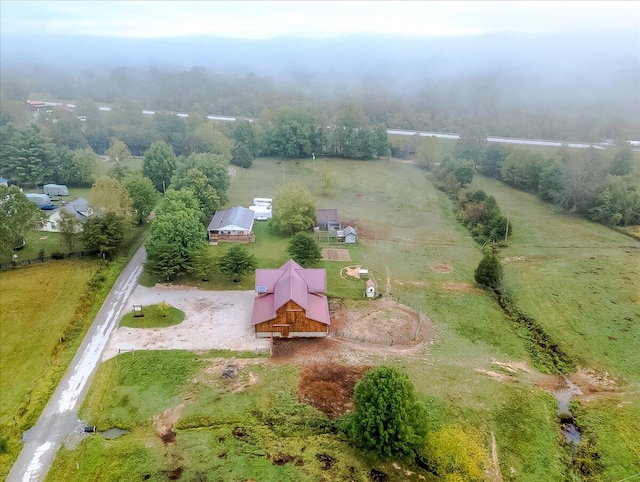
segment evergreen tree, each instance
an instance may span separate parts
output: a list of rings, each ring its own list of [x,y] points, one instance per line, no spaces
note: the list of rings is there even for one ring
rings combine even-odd
[[[475,281],[479,284],[488,288],[495,289],[500,287],[503,275],[503,269],[500,260],[496,254],[492,249],[488,249],[485,253],[474,273]]]
[[[354,406],[355,412],[351,428],[351,435],[354,442],[381,457],[406,456],[423,444],[426,432],[425,413],[424,408],[418,403],[413,386],[407,375],[395,368],[387,366],[381,366],[372,370],[356,385],[354,393]]]
[[[296,233],[289,242],[288,253],[294,261],[305,267],[316,265],[318,261],[322,258],[321,254],[321,250],[316,240],[303,233]]]
[[[234,244],[227,252],[227,253],[218,259],[217,266],[221,273],[235,282],[239,282],[243,275],[247,274],[255,270],[257,263],[256,258],[247,251],[246,247],[239,244]]]

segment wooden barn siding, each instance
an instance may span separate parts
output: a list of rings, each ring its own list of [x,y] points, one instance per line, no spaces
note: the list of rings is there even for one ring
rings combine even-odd
[[[279,309],[276,314],[276,318],[256,325],[254,330],[258,333],[263,332],[282,332],[284,327],[273,327],[273,324],[289,324],[288,329],[289,333],[294,332],[321,332],[326,333],[328,330],[328,326],[318,321],[307,319],[305,315],[305,310],[300,307],[294,301],[290,301]]]

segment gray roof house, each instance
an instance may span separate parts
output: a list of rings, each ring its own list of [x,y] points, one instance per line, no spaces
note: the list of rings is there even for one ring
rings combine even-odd
[[[217,243],[218,241],[237,242],[253,242],[255,239],[252,229],[254,220],[254,212],[245,207],[237,206],[229,209],[216,211],[208,227],[209,243]]]
[[[84,224],[88,218],[93,215],[93,210],[89,205],[87,200],[83,198],[77,198],[72,201],[65,202],[61,207],[51,212],[47,221],[43,227],[44,231],[59,232],[59,223],[61,219],[60,215],[63,210],[68,213],[74,215],[78,221]]]

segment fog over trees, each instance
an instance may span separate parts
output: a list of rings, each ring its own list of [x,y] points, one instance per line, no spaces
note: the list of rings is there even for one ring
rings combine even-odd
[[[31,93],[46,92],[65,100],[87,99],[97,103],[129,103],[129,107],[159,110],[257,117],[264,111],[292,105],[326,120],[338,119],[347,103],[360,106],[370,124],[384,123],[387,127],[460,132],[473,125],[481,125],[490,135],[568,140],[602,141],[613,136],[640,140],[640,35],[636,34],[497,34],[414,38],[410,37],[359,35],[321,40],[297,39],[247,40],[203,37],[145,40],[114,38],[5,34],[1,45],[3,117],[12,115],[9,102],[24,99]]]

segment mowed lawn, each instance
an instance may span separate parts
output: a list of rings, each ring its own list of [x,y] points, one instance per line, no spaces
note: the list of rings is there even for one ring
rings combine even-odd
[[[93,272],[95,263],[83,260],[66,260],[62,262],[50,262],[39,265],[0,272],[0,424],[5,425],[16,413],[17,407],[40,377],[46,372],[49,358],[71,318]]]
[[[519,307],[538,321],[571,357],[581,365],[606,371],[631,383],[640,383],[640,357],[637,350],[640,344],[640,242],[611,229],[564,212],[551,204],[542,202],[533,195],[512,189],[495,180],[477,176],[472,186],[495,196],[505,215],[509,212],[515,230],[507,248],[500,251],[505,260],[506,283],[513,291]]]

